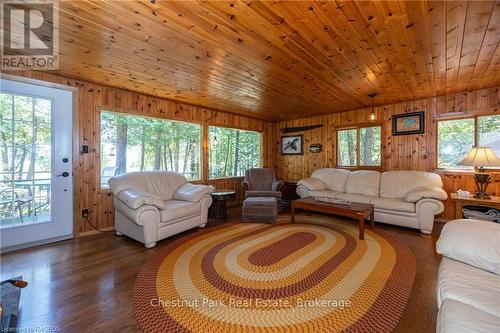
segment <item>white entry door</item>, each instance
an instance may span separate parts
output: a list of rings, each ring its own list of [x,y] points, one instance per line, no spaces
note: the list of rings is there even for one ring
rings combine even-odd
[[[10,80],[0,79],[0,224],[1,242],[0,246],[3,251],[70,238],[73,231],[72,159],[72,91],[52,88]]]

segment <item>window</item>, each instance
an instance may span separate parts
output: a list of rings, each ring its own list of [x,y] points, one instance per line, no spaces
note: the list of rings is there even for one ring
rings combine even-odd
[[[480,116],[471,118],[467,118],[448,120],[442,120],[438,121],[437,148],[437,168],[460,169],[470,169],[470,167],[458,165],[470,150],[473,145],[477,145],[481,147],[491,147],[496,154],[500,156],[500,115],[492,115],[490,116]]]
[[[209,179],[244,176],[246,170],[261,166],[261,134],[258,132],[229,128],[210,126],[209,129]]]
[[[481,147],[491,147],[495,154],[500,157],[500,115],[493,115],[491,116],[486,116],[478,117],[478,145]]]
[[[458,119],[460,120],[438,121],[438,168],[469,168],[457,164],[468,154],[474,142],[474,119]]]
[[[200,167],[200,156],[201,126],[196,124],[137,116],[103,111],[100,118],[100,140],[101,188],[108,188],[107,182],[110,177],[132,171],[167,170],[182,173],[190,180],[201,180]]]
[[[374,126],[372,127],[365,127],[341,129],[337,131],[337,143],[338,147],[337,152],[337,162],[338,166],[347,167],[374,167],[381,166],[381,126]]]
[[[50,202],[51,190],[52,118],[52,103],[50,99],[6,93],[0,93],[0,136],[1,148],[0,173],[0,228],[26,224],[40,223],[50,221],[51,215],[51,207]]]

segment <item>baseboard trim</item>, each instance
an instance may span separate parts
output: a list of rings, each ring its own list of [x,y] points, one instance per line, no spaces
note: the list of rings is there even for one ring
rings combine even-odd
[[[101,232],[96,230],[93,230],[89,231],[83,232],[79,234],[79,237],[83,237],[95,235],[101,233]],[[112,227],[108,227],[102,228],[99,230],[106,231],[113,231],[115,229],[113,225]]]
[[[17,245],[1,248],[1,252],[4,253],[20,250],[33,247],[47,244],[60,241],[71,239],[73,238],[73,234],[71,232],[71,234],[60,236],[38,241],[25,243]]]

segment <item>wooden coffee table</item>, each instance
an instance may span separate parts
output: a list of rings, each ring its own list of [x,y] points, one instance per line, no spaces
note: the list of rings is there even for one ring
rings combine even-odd
[[[291,223],[295,223],[295,210],[300,209],[315,212],[325,213],[347,217],[358,220],[359,234],[359,239],[363,241],[364,237],[365,219],[369,217],[370,219],[370,226],[374,227],[374,207],[372,204],[358,203],[353,202],[347,205],[324,202],[315,200],[313,197],[307,197],[305,198],[299,199],[292,201],[291,208]]]

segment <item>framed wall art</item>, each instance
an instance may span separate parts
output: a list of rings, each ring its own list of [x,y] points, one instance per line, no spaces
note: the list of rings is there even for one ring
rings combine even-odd
[[[425,129],[425,115],[424,111],[420,111],[422,112],[417,112],[401,114],[392,116],[392,136],[401,135],[420,134],[424,133]]]
[[[282,155],[302,155],[303,153],[303,139],[302,135],[296,135],[294,136],[282,136],[281,139],[281,149]]]

